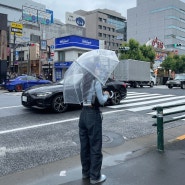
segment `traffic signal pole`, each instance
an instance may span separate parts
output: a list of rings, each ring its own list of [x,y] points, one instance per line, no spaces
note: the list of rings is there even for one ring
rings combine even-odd
[[[15,44],[16,38],[15,32],[14,32],[13,45],[13,69],[12,69],[14,73],[15,71],[15,67],[16,53],[16,48]]]
[[[52,81],[52,74],[50,60],[51,52],[51,48],[48,44],[47,46],[49,50],[48,53],[48,70],[49,76],[48,76],[50,81]]]

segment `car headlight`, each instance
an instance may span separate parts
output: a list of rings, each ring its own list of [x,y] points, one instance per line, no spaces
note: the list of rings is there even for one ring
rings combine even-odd
[[[52,94],[52,92],[41,92],[34,95],[37,97],[44,97],[48,96]]]

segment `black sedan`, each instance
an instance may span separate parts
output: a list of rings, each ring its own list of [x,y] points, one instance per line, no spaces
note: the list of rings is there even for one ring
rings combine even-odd
[[[68,104],[64,104],[63,93],[63,80],[60,81],[52,84],[37,86],[35,86],[26,90],[22,93],[21,99],[22,105],[28,108],[35,107],[47,108],[51,108],[52,111],[58,113],[62,113],[66,111],[69,107],[74,105]],[[111,105],[115,105],[119,104],[122,99],[126,98],[127,94],[127,91],[126,84],[122,82],[113,80],[114,79],[108,79],[107,83],[103,86],[103,90],[108,90],[109,92],[113,92],[113,96],[110,100],[109,98],[106,104]]]
[[[171,89],[174,87],[180,87],[181,89],[185,89],[185,74],[177,74],[174,79],[170,80],[167,81],[166,84],[170,90]]]

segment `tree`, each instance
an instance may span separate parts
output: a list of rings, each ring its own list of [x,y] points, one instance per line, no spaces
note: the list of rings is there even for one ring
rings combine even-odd
[[[130,39],[128,43],[125,43],[121,46],[125,47],[129,47],[131,49],[127,50],[120,50],[120,55],[119,59],[121,60],[125,59],[129,59],[140,60],[149,62],[153,63],[155,58],[155,52],[152,46],[140,45],[139,42],[133,39]]]
[[[176,73],[184,73],[185,71],[185,55],[180,55],[182,56],[176,55],[170,55],[162,62],[161,66],[162,68],[168,71],[170,70],[175,72]]]

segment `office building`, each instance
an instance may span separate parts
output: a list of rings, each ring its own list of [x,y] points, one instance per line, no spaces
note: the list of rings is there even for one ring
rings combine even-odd
[[[185,54],[185,3],[180,0],[156,0],[152,1],[144,0],[137,0],[137,6],[133,8],[127,10],[127,40],[133,38],[141,44],[146,44],[150,39],[156,40],[156,38],[162,42],[166,51],[173,51],[177,54]]]
[[[109,49],[117,51],[119,47],[123,41],[126,41],[126,18],[124,17],[119,13],[112,10],[104,9],[95,9],[97,10],[90,11],[78,10],[73,13],[84,16],[86,20],[86,37],[92,38],[100,40],[104,40],[105,48],[105,49]]]

